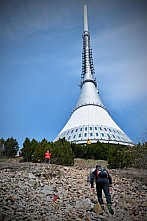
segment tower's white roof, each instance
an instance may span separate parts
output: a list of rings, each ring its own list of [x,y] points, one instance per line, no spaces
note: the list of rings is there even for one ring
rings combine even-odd
[[[133,143],[129,138],[119,127],[110,116],[106,110],[102,107],[98,105],[89,104],[85,104],[75,110],[66,124],[57,137],[56,140],[65,137],[65,139],[71,142],[80,143],[86,143],[89,138],[92,143],[96,143],[97,141],[111,143],[118,143],[128,145],[134,144]]]

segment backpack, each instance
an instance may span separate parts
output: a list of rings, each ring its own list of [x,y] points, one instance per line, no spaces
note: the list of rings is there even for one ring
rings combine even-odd
[[[106,169],[102,167],[100,168],[98,168],[97,171],[97,178],[108,178],[108,173]]]

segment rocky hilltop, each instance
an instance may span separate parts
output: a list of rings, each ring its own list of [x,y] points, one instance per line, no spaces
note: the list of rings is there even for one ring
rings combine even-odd
[[[123,221],[147,221],[147,175],[146,171],[139,171],[133,169],[125,170],[110,170],[113,180],[113,189],[112,196],[114,215],[109,214],[106,205],[103,212],[97,202],[96,192],[95,194],[91,192],[90,185],[87,181],[87,175],[96,162],[90,163],[84,163],[77,159],[74,166],[70,167],[55,165],[49,165],[41,163],[20,163],[19,160],[0,160],[0,221],[69,221]]]

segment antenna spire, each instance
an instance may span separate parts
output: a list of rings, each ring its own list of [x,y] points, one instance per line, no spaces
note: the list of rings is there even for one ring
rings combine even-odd
[[[84,4],[84,31],[82,36],[83,38],[83,44],[82,61],[82,67],[81,82],[80,86],[82,89],[82,87],[86,82],[90,82],[92,83],[97,87],[96,79],[94,77],[95,72],[94,69],[92,54],[92,50],[90,46],[90,34],[88,30],[88,19],[87,10],[87,6],[88,5]]]
[[[87,10],[87,6],[88,5],[84,4],[84,31],[87,31],[88,33],[88,21]]]

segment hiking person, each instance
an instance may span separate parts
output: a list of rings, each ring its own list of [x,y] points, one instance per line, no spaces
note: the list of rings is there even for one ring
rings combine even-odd
[[[104,205],[102,197],[102,189],[104,193],[106,198],[107,203],[107,207],[109,211],[113,216],[114,212],[111,206],[112,202],[111,201],[110,188],[112,188],[112,179],[110,175],[106,169],[101,167],[100,165],[96,165],[96,169],[92,172],[90,179],[90,180],[92,191],[94,191],[94,179],[96,183],[96,189],[97,193],[98,201],[102,209],[104,209]]]
[[[44,155],[45,157],[45,163],[51,164],[50,163],[51,154],[49,150],[47,150]]]

